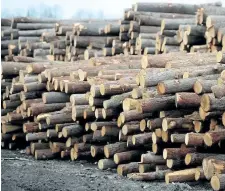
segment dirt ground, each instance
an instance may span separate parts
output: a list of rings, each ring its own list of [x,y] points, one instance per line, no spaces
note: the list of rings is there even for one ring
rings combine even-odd
[[[63,161],[59,160],[41,161],[36,161],[32,156],[28,156],[18,151],[1,150],[2,159],[1,160],[1,174],[2,178],[1,187],[2,191],[50,191],[54,190],[67,191],[73,190],[80,191],[88,191],[92,190],[105,191],[140,191],[144,190],[153,191],[187,191],[185,190],[206,191],[211,190],[208,182],[195,183],[195,182],[186,184],[182,183],[171,184],[167,185],[163,182],[140,182],[128,180],[127,178],[118,176],[115,170],[108,170],[102,171],[98,169],[96,163],[92,163],[85,161]]]

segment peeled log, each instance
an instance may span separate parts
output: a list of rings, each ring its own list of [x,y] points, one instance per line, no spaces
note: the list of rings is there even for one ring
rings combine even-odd
[[[165,175],[165,180],[168,185],[168,183],[177,182],[182,182],[193,181],[195,180],[195,176],[196,168],[191,168],[193,169],[179,170],[181,171],[170,172]]]

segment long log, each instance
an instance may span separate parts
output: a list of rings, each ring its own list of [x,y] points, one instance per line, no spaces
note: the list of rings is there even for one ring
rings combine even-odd
[[[170,172],[170,170],[160,170],[156,172],[142,173],[133,173],[127,174],[127,177],[132,180],[143,181],[147,181],[162,180],[164,179],[166,173]]]
[[[167,184],[173,182],[180,182],[193,181],[195,180],[195,176],[196,168],[192,168],[192,169],[181,170],[173,172],[170,172],[165,175],[165,180]]]

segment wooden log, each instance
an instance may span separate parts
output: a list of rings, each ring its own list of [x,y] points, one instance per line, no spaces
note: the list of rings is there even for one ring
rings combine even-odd
[[[142,133],[144,134],[140,134],[134,135],[132,137],[132,141],[133,145],[137,145],[135,146],[142,145],[152,143],[152,133]]]
[[[127,151],[128,150],[126,142],[117,142],[117,143],[105,145],[104,148],[104,154],[106,158],[110,158],[111,157],[115,154],[121,152]]]
[[[216,155],[211,157],[205,158],[203,160],[202,165],[204,173],[205,176],[208,181],[214,174],[223,174],[224,172],[224,155],[220,154],[221,155]]]
[[[193,121],[189,119],[185,118],[164,118],[162,123],[162,127],[164,131],[166,131],[170,129],[177,129],[181,128],[186,129],[192,130],[194,128]]]
[[[32,83],[24,84],[24,91],[26,92],[41,91],[45,90],[46,88],[46,84],[45,83],[33,82]]]
[[[185,78],[187,79],[170,80],[166,80],[168,81],[161,82],[157,85],[157,89],[159,94],[170,94],[180,92],[189,92],[193,90],[193,86],[197,79],[195,78]],[[208,76],[204,76],[204,79],[216,79],[214,75],[210,75]]]
[[[90,84],[88,82],[82,81],[78,81],[76,82],[71,82],[65,83],[65,93],[85,93],[90,90]]]
[[[29,99],[33,99],[40,98],[41,97],[43,92],[42,91],[38,91],[28,92],[21,91],[20,94],[20,100],[23,101]]]
[[[101,130],[101,135],[103,136],[107,136],[118,137],[119,133],[120,130],[115,126],[103,126]]]
[[[199,8],[204,7],[208,5],[220,6],[221,5],[220,3],[216,3],[202,4],[198,5],[182,4],[174,3],[171,5],[169,5],[165,3],[136,3],[134,6],[134,11],[152,12],[172,13],[190,14],[195,15],[196,10]]]
[[[199,113],[200,117],[202,120],[206,120],[212,118],[218,117],[222,115],[223,113],[223,111],[222,110],[218,111],[215,111],[205,112],[201,106],[199,109]]]
[[[99,146],[97,145],[91,145],[91,147],[90,148],[92,157],[103,156],[104,154],[104,146],[100,145]],[[101,169],[100,167],[99,169]]]
[[[117,167],[117,163],[116,165],[115,162],[111,159],[102,159],[98,161],[98,168],[102,170],[108,169],[112,169]]]
[[[193,181],[195,180],[195,176],[196,168],[191,168],[193,169],[188,169],[176,171],[167,173],[165,176],[165,180],[167,184],[173,182],[180,182]]]
[[[36,122],[27,122],[29,123],[24,123],[23,126],[23,131],[24,133],[28,133],[37,132],[39,130],[38,123]]]
[[[141,173],[150,172],[155,170],[155,164],[154,163],[152,164],[145,164],[139,163],[139,173]]]
[[[217,154],[209,153],[187,153],[185,157],[185,164],[187,165],[191,165],[189,166],[193,165],[198,166],[196,165],[201,165],[203,161],[203,159],[208,157],[212,157]]]
[[[35,104],[37,103],[32,103],[30,107],[28,107],[27,111],[27,115],[30,116],[36,116],[42,113],[44,113],[56,111],[63,109],[66,105],[65,103],[61,103],[55,104],[54,103],[48,104],[39,103]]]
[[[204,94],[201,98],[201,108],[206,112],[216,110],[224,110],[225,106],[224,103],[225,105],[224,99],[225,101],[225,98],[224,97],[220,99],[215,98],[213,95],[208,94]]]
[[[215,85],[211,87],[211,89],[215,97],[219,99],[225,96],[225,85],[221,84],[222,85]]]
[[[70,97],[70,101],[72,104],[73,105],[87,105],[88,104],[88,100],[86,98],[85,94],[72,94]]]
[[[222,130],[207,132],[209,133],[205,133],[204,138],[204,142],[207,146],[211,146],[216,143],[220,142],[220,141],[225,139],[225,131],[224,129],[220,129]]]
[[[101,84],[100,89],[101,95],[108,96],[106,95],[110,96],[108,95],[113,95],[125,93],[131,91],[132,91],[132,89],[138,85],[134,84],[128,84],[124,83],[126,84]]]
[[[91,130],[94,131],[102,129],[103,126],[114,127],[116,127],[116,122],[112,122],[108,121],[110,122],[104,121],[100,122],[95,122],[91,123]]]
[[[69,137],[66,142],[66,147],[68,148],[74,146],[74,144],[79,143],[83,141],[82,138],[83,140],[82,136],[80,137]]]
[[[73,119],[71,118],[72,112],[65,112],[61,114],[51,115],[53,116],[48,116],[46,119],[46,123],[50,125],[51,124],[65,123],[69,123],[73,122]]]
[[[3,108],[6,109],[14,109],[20,105],[21,103],[21,101],[16,101],[6,100],[4,101],[3,102]]]
[[[190,93],[183,92],[179,93],[176,93],[175,96],[175,103],[177,108],[193,108],[197,107],[196,108],[200,106],[200,101],[201,97],[198,95],[194,93]]]
[[[26,141],[30,141],[29,142],[31,141],[44,140],[48,139],[47,138],[47,136],[46,132],[38,132],[36,133],[27,133],[26,136]]]
[[[163,151],[163,158],[166,159],[170,159],[183,158],[185,157],[187,153],[194,152],[197,150],[194,148],[190,148],[184,147],[182,148],[165,148]]]
[[[222,175],[214,175],[211,179],[210,183],[214,191],[215,189],[216,191],[225,189],[225,185],[224,180],[225,182],[225,174],[220,174]]]
[[[80,136],[83,132],[83,128],[82,126],[77,124],[78,125],[72,125],[63,127],[62,132],[64,137],[66,138],[72,136]]]
[[[44,103],[46,104],[53,103],[62,103],[69,102],[70,100],[70,96],[64,93],[58,92],[46,92],[42,94],[42,98]]]
[[[129,122],[124,124],[122,128],[122,131],[123,135],[130,135],[138,133],[140,133],[140,126],[138,122],[138,121],[136,122]]]
[[[80,143],[75,143],[74,146],[74,151],[78,153],[80,152],[89,151],[90,151],[91,145],[92,144]]]
[[[163,68],[166,66],[167,62],[173,61],[179,59],[184,59],[186,60],[189,55],[192,55],[192,60],[189,62],[187,63],[194,62],[194,65],[196,65],[197,62],[201,63],[202,56],[206,56],[203,58],[208,61],[211,60],[213,61],[213,54],[207,54],[209,53],[201,54],[194,53],[192,54],[187,54],[183,52],[178,52],[180,53],[175,52],[177,53],[170,53],[162,55],[156,55],[149,57],[151,56],[143,56],[141,62],[142,68],[151,68],[149,67]]]
[[[169,97],[156,98],[152,98],[141,101],[137,104],[136,109],[140,112],[144,113],[151,112],[159,111],[165,109],[173,109],[175,106],[175,96],[167,96]]]
[[[58,138],[58,134],[55,129],[48,129],[46,133],[48,138]]]
[[[155,155],[154,153],[150,153],[150,152],[146,154],[142,154],[141,159],[141,163],[148,164],[153,164],[164,165],[166,164],[166,160],[164,159],[163,158],[161,155]]]
[[[104,109],[114,108],[118,108],[123,100],[126,98],[132,97],[131,96],[131,92],[126,92],[128,93],[124,93],[119,95],[112,96],[109,100],[104,101],[103,104]]]
[[[171,134],[170,138],[172,143],[185,143],[185,135],[187,134]]]
[[[167,167],[170,169],[179,169],[184,167],[185,165],[185,163],[183,159],[167,159]]]
[[[130,173],[134,172],[138,172],[138,163],[136,162],[132,162],[127,164],[122,164],[118,165],[117,169],[117,173],[121,176],[125,176]]]
[[[114,154],[114,162],[117,164],[125,163],[128,162],[133,161],[133,162],[141,160],[140,159],[140,157],[142,153],[142,151],[137,150],[134,150],[130,151],[121,152]]]
[[[204,144],[204,134],[202,133],[187,133],[185,137],[185,144],[188,146],[203,146]]]
[[[156,172],[142,173],[131,173],[127,174],[127,177],[132,180],[141,181],[147,181],[162,180],[164,179],[166,173],[170,172],[170,170],[161,170]]]
[[[35,159],[38,160],[45,160],[52,159],[56,157],[54,153],[52,153],[51,149],[39,149],[41,150],[36,150],[34,156],[35,154]]]
[[[27,65],[28,65],[28,63],[16,62],[2,62],[1,66],[2,68],[1,73],[3,74],[1,75],[7,76],[7,75],[11,76],[12,75],[19,75],[19,71],[21,70],[25,70]]]
[[[200,94],[206,93],[210,93],[212,92],[211,88],[212,86],[217,85],[217,80],[197,80],[194,85],[193,88],[195,92],[195,93]]]
[[[42,130],[54,129],[55,126],[53,125],[48,125],[47,123],[43,122],[42,122],[38,124],[39,130],[44,131]]]
[[[140,120],[144,118],[150,117],[153,115],[150,113],[139,113],[139,112],[135,110],[131,110],[126,112],[122,112],[121,111],[120,116],[118,119],[117,124],[121,124],[119,123],[125,124],[123,123],[131,121],[136,120]]]

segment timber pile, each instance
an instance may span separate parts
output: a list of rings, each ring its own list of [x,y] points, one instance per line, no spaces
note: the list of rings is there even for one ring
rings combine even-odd
[[[122,41],[124,50],[124,54],[155,54],[173,52],[178,52],[181,44],[183,48],[180,49],[183,51],[188,51],[185,49],[186,45],[200,45],[205,43],[204,35],[201,34],[201,39],[198,34],[193,34],[193,28],[192,33],[185,36],[185,43],[183,43],[184,33],[179,33],[186,25],[191,26],[198,32],[202,32],[200,26],[195,29],[196,18],[196,13],[198,9],[204,9],[221,10],[219,14],[224,15],[223,11],[225,10],[225,9],[221,7],[221,3],[194,5],[183,5],[177,4],[153,3],[137,3],[130,9],[125,10],[124,15],[123,25],[122,23],[120,29],[127,29],[125,30],[120,30],[120,40]]]
[[[44,33],[54,33],[54,23],[57,21],[53,19],[39,19],[24,17],[18,17],[12,19],[10,28],[4,31],[2,31],[2,37],[7,37],[11,40],[7,41],[9,42],[1,43],[8,49],[8,53],[6,59],[7,61],[11,61],[13,55],[17,56],[17,55],[21,56],[32,57],[38,60],[46,59],[46,57],[50,53],[46,50],[50,47],[48,46],[50,45],[41,43],[40,38],[43,32]]]
[[[181,42],[180,46],[180,50],[186,50],[192,52],[215,52],[223,50],[224,52],[225,37],[223,38],[224,34],[225,34],[224,30],[225,22],[225,9],[221,7],[215,7],[213,10],[207,7],[203,9],[198,9],[198,11],[196,17],[196,21],[197,25],[180,25],[177,33],[179,38]],[[204,14],[204,19],[203,17]]]
[[[221,175],[214,176],[214,172],[223,173],[221,165],[225,159],[223,143],[225,138],[224,130],[225,120],[224,74],[225,68],[223,64],[216,64],[216,53],[170,53],[169,54],[149,56],[119,56],[99,58],[93,58],[88,61],[79,61],[72,63],[61,62],[27,63],[2,62],[2,68],[3,82],[9,82],[5,86],[2,115],[2,146],[12,149],[26,147],[27,153],[34,155],[36,159],[70,158],[71,160],[86,159],[98,160],[99,169],[117,168],[118,175],[128,176],[132,180],[158,180],[165,179],[167,183],[190,181],[202,179],[211,179],[212,187],[216,190],[222,183]],[[213,167],[208,168],[209,164]]]
[[[4,36],[1,34],[1,58],[2,58],[7,55],[8,55],[8,47],[4,44],[6,44],[10,41],[8,40],[11,40],[10,36]],[[2,17],[1,22],[1,30],[3,34],[5,30],[6,31],[10,29],[11,24],[11,20],[9,19],[3,19]]]
[[[68,61],[74,61],[78,59],[83,59],[87,60],[93,57],[113,56],[112,55],[112,42],[113,40],[118,39],[118,33],[114,31],[109,31],[107,30],[107,26],[116,24],[119,21],[115,20],[96,20],[92,21],[88,23],[75,23],[70,27],[72,27],[72,31],[68,32],[67,35],[67,43],[68,45],[66,51],[66,56]]]

